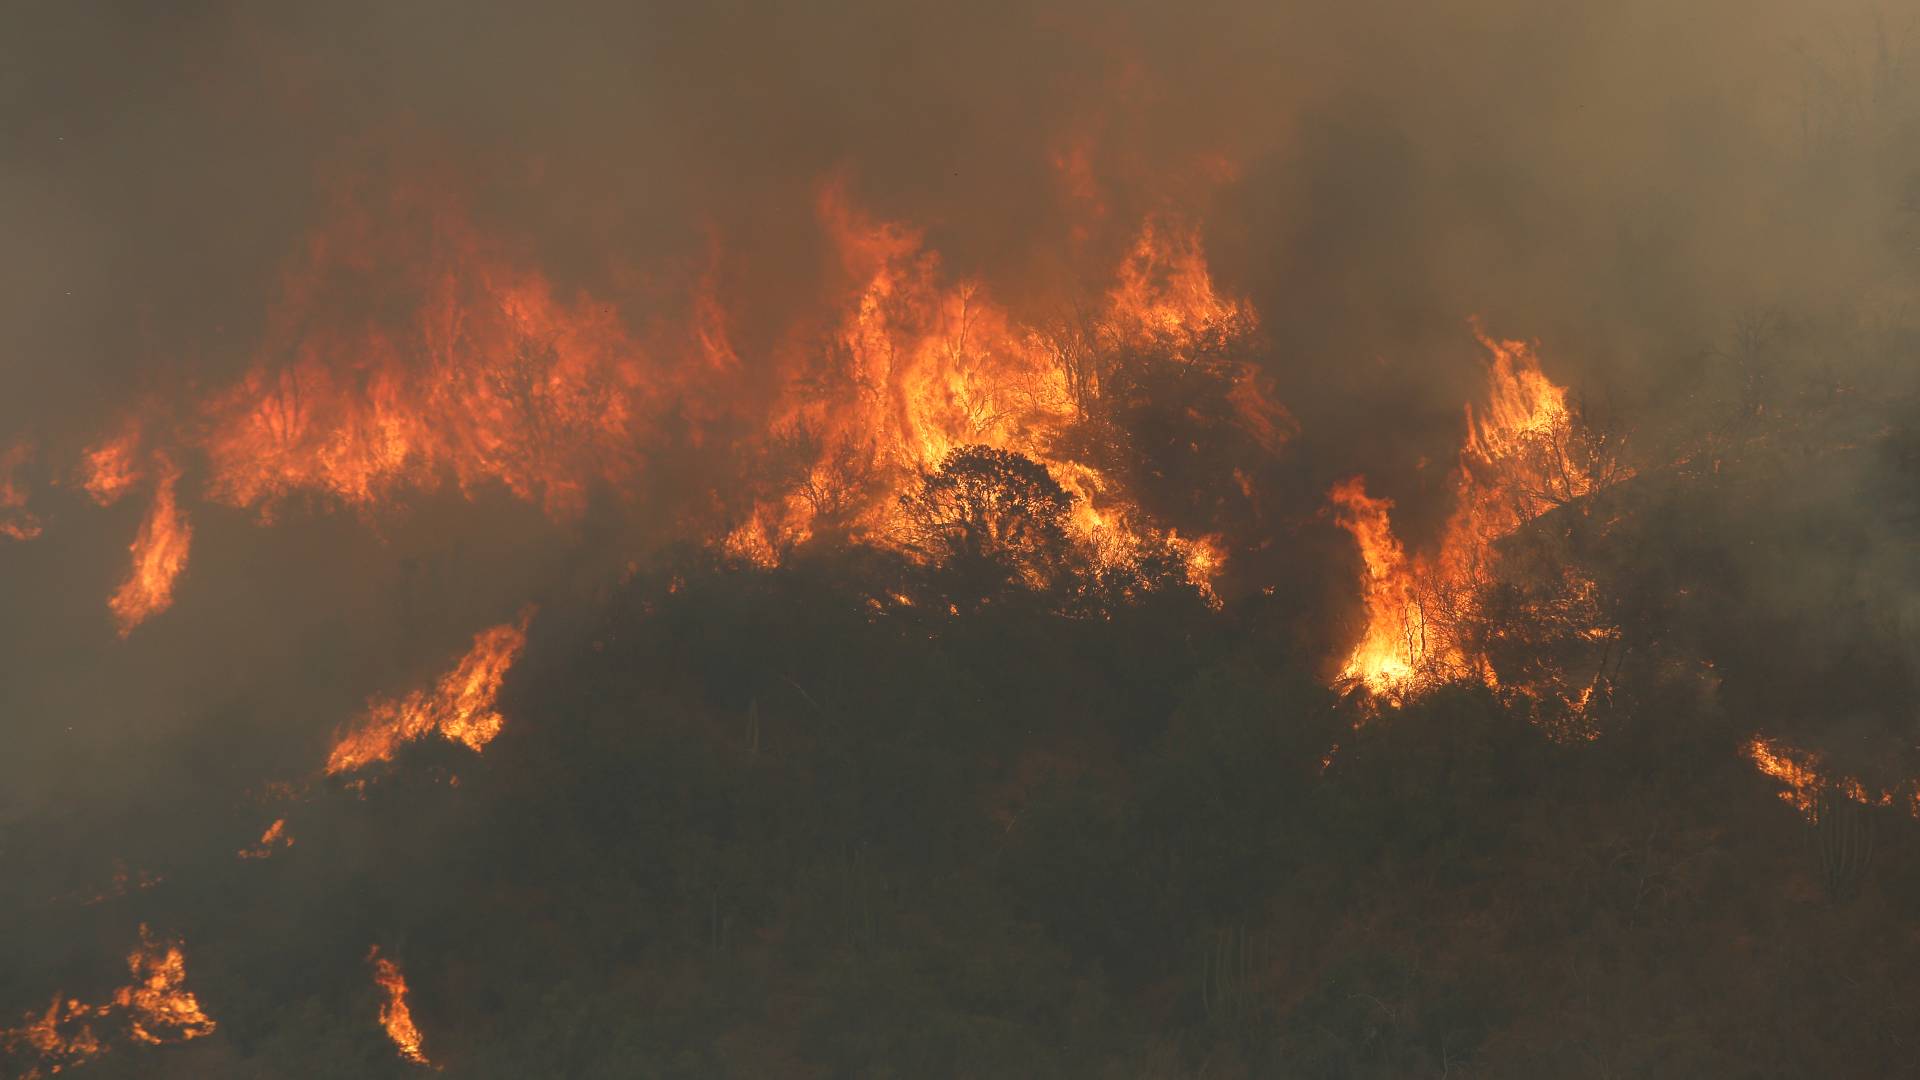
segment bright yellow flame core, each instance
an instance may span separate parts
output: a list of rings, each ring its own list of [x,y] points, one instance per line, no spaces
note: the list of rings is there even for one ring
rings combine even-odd
[[[1498,683],[1490,665],[1458,641],[1452,629],[1477,609],[1476,590],[1488,581],[1496,560],[1494,545],[1549,509],[1595,492],[1603,482],[1588,463],[1564,450],[1573,421],[1565,390],[1542,374],[1535,352],[1526,342],[1492,339],[1475,322],[1475,336],[1489,354],[1487,403],[1478,413],[1469,406],[1466,437],[1454,478],[1456,505],[1436,550],[1410,556],[1391,528],[1392,501],[1367,495],[1363,478],[1355,477],[1336,485],[1329,493],[1335,521],[1353,537],[1363,559],[1366,628],[1343,665],[1342,676],[1378,693],[1393,694],[1463,677]],[[1578,709],[1592,696],[1590,687],[1569,701]],[[1571,581],[1576,592],[1592,583]],[[1592,628],[1592,633],[1605,637],[1606,628]]]
[[[768,566],[827,527],[885,545],[902,532],[897,496],[956,447],[975,444],[1016,452],[1038,461],[1074,499],[1069,530],[1100,558],[1122,559],[1148,536],[1171,544],[1186,563],[1188,578],[1209,590],[1226,556],[1214,537],[1185,538],[1154,528],[1130,496],[1098,468],[1058,449],[1063,437],[1100,392],[1098,369],[1074,350],[1147,347],[1170,363],[1189,363],[1204,344],[1242,338],[1258,329],[1252,308],[1216,292],[1197,233],[1149,221],[1123,261],[1087,341],[1023,326],[973,283],[943,284],[937,255],[923,249],[921,235],[898,224],[871,221],[850,205],[838,187],[826,188],[819,212],[849,274],[860,285],[824,356],[799,357],[774,428],[816,448],[801,480],[785,493],[763,499],[722,544],[729,553]],[[1248,364],[1234,372],[1229,400],[1243,429],[1271,452],[1292,436],[1293,418],[1270,397],[1268,383]]]
[[[494,707],[506,675],[522,649],[534,609],[527,608],[517,622],[498,625],[478,633],[468,653],[429,691],[415,691],[398,700],[374,700],[356,724],[337,738],[324,768],[327,775],[343,774],[390,758],[403,745],[435,734],[478,751],[484,748],[504,727],[504,718]]]
[[[379,1022],[401,1057],[410,1062],[423,1065],[430,1064],[423,1051],[423,1036],[413,1021],[407,1001],[408,987],[398,965],[380,954],[377,945],[369,953],[369,959],[374,965],[374,980],[387,996],[379,1008]]]

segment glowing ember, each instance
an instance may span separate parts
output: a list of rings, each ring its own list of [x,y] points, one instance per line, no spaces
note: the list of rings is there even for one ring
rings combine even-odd
[[[38,1060],[25,1076],[52,1075],[106,1053],[110,1044],[97,1033],[94,1024],[124,1023],[128,1039],[148,1045],[187,1041],[213,1033],[216,1026],[203,1010],[195,995],[184,988],[186,975],[183,951],[177,940],[157,938],[144,923],[139,928],[140,944],[126,956],[131,982],[115,991],[105,1003],[90,1006],[74,998],[63,1003],[58,992],[44,1014],[29,1014],[20,1028],[0,1031],[0,1047],[11,1057],[30,1051]]]
[[[123,638],[142,622],[172,605],[174,582],[186,566],[193,530],[176,504],[175,491],[180,473],[164,455],[155,460],[157,479],[152,505],[131,548],[133,563],[130,575],[108,603]]]
[[[240,849],[236,854],[243,860],[261,859],[269,857],[277,848],[294,846],[294,839],[286,829],[285,819],[281,818],[271,823],[253,847]]]
[[[37,517],[27,510],[28,494],[25,482],[18,475],[34,458],[34,445],[22,437],[0,451],[0,536],[18,540],[30,540],[40,535],[42,527]]]
[[[1756,737],[1748,742],[1744,750],[1760,771],[1782,783],[1784,787],[1778,794],[1781,799],[1810,818],[1814,815],[1823,779],[1817,768],[1817,755],[1793,749],[1767,739]]]
[[[423,1037],[413,1021],[407,1001],[408,987],[398,965],[380,954],[377,944],[370,951],[367,959],[374,964],[374,981],[385,992],[386,998],[379,1010],[380,1023],[402,1058],[410,1062],[423,1065],[430,1064],[423,1050]]]
[[[127,895],[129,890],[142,891],[151,888],[165,880],[165,875],[152,873],[142,870],[131,874],[125,865],[116,861],[111,885],[107,889],[82,898],[68,897],[72,899],[79,899],[83,906],[92,906]]]
[[[324,772],[331,776],[390,759],[402,745],[436,734],[479,751],[500,732],[505,719],[493,708],[505,676],[522,649],[534,610],[529,606],[516,622],[499,625],[478,633],[470,650],[430,691],[414,691],[402,699],[372,701],[363,717],[337,740],[328,757]]]

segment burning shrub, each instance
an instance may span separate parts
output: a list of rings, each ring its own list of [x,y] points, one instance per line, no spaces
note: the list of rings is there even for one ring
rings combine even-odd
[[[982,602],[1009,583],[1036,589],[1047,589],[1059,580],[1069,561],[1067,518],[1075,500],[1040,463],[1018,453],[977,445],[960,447],[948,453],[937,469],[922,473],[918,489],[900,497],[902,516],[900,541],[905,548],[982,586]]]

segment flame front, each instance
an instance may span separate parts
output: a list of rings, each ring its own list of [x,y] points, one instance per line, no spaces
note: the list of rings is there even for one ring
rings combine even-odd
[[[1814,816],[1821,788],[1825,782],[1817,767],[1817,756],[1756,736],[1745,745],[1745,752],[1758,770],[1785,785],[1778,794],[1781,799],[1809,818]]]
[[[1744,752],[1756,769],[1783,785],[1776,795],[1810,822],[1817,822],[1829,808],[1849,802],[1863,806],[1886,807],[1901,806],[1913,817],[1920,819],[1920,779],[1908,778],[1896,782],[1894,787],[1871,786],[1860,777],[1836,771],[1820,752],[1795,747],[1777,739],[1755,736],[1744,745]]]
[[[1355,477],[1336,485],[1328,496],[1336,509],[1335,521],[1354,537],[1365,567],[1363,591],[1367,620],[1363,635],[1350,654],[1342,673],[1344,678],[1357,679],[1378,692],[1408,682],[1427,658],[1427,642],[1418,599],[1416,571],[1390,526],[1391,500],[1368,496],[1362,478]]]
[[[193,529],[176,505],[175,489],[181,474],[163,455],[154,462],[157,478],[152,505],[130,550],[133,556],[131,574],[109,601],[121,637],[127,637],[142,621],[172,606],[174,582],[186,567]]]
[[[584,295],[570,302],[557,298],[545,279],[500,260],[454,208],[408,193],[395,197],[394,215],[424,222],[432,241],[424,258],[412,231],[383,229],[358,207],[340,208],[332,225],[312,238],[305,259],[290,270],[258,364],[244,378],[203,405],[211,499],[271,516],[287,498],[303,492],[368,508],[405,486],[432,488],[450,474],[463,493],[491,481],[561,517],[581,510],[589,481],[597,477],[625,486],[638,466],[639,420],[658,383],[612,307]],[[405,314],[380,322],[359,314],[337,282],[368,277],[385,283]]]
[[[384,201],[342,197],[286,269],[252,362],[239,377],[184,405],[149,404],[87,446],[77,470],[81,487],[104,507],[147,485],[153,501],[134,545],[134,570],[110,601],[121,635],[170,606],[191,538],[186,505],[195,498],[249,511],[265,524],[298,507],[379,512],[451,483],[464,496],[501,488],[561,521],[577,519],[596,488],[623,499],[640,495],[647,461],[675,445],[706,446],[708,427],[739,425],[772,433],[743,447],[741,485],[714,493],[718,514],[691,523],[724,550],[771,565],[796,546],[823,535],[904,550],[899,499],[957,448],[977,446],[1016,453],[1040,464],[1070,495],[1073,540],[1102,567],[1172,552],[1205,592],[1228,556],[1204,520],[1187,523],[1186,536],[1148,516],[1116,460],[1115,412],[1144,400],[1142,373],[1204,383],[1248,442],[1271,455],[1292,437],[1296,424],[1249,357],[1258,322],[1251,307],[1216,290],[1197,228],[1156,217],[1144,222],[1085,317],[1045,326],[1024,325],[975,282],[949,280],[918,229],[862,214],[835,182],[822,186],[816,210],[845,286],[827,317],[797,317],[758,366],[741,361],[713,267],[693,281],[682,318],[635,330],[612,305],[587,293],[562,297],[543,274],[510,259],[430,184],[402,184]],[[0,529],[21,537],[38,533],[17,475],[32,447],[0,457]],[[756,393],[741,380],[770,367],[778,375],[772,395]],[[410,723],[400,702],[388,721]]]
[[[1246,338],[1258,327],[1250,307],[1217,294],[1196,232],[1148,222],[1118,270],[1115,283],[1089,325],[1045,331],[1021,325],[973,282],[942,283],[938,255],[924,249],[920,233],[900,224],[872,221],[850,205],[839,185],[822,191],[819,213],[847,274],[859,284],[825,350],[794,346],[787,391],[775,413],[773,454],[797,447],[804,455],[793,483],[772,488],[725,540],[727,551],[764,563],[778,562],[783,551],[825,533],[909,549],[899,499],[920,476],[936,468],[955,450],[969,445],[1013,452],[1038,462],[1072,497],[1071,526],[1076,539],[1103,561],[1126,559],[1146,541],[1164,542],[1178,552],[1194,582],[1210,582],[1226,555],[1216,544],[1154,527],[1104,468],[1066,449],[1069,432],[1090,420],[1115,356],[1152,354],[1171,364],[1198,365],[1214,360],[1206,346]],[[1240,423],[1261,446],[1275,451],[1291,436],[1292,420],[1249,365],[1221,373]]]
[[[117,434],[86,449],[82,454],[81,479],[83,489],[102,507],[112,505],[138,485],[143,477],[138,461],[142,432],[138,423],[129,423]]]
[[[1455,508],[1435,551],[1410,556],[1391,529],[1391,501],[1368,496],[1360,476],[1337,484],[1329,494],[1336,522],[1354,538],[1366,567],[1363,590],[1368,625],[1343,666],[1343,676],[1381,694],[1462,678],[1477,678],[1493,686],[1498,682],[1490,664],[1467,645],[1462,627],[1477,614],[1480,588],[1492,581],[1498,543],[1544,513],[1584,497],[1627,473],[1599,467],[1586,445],[1576,445],[1577,422],[1567,403],[1567,391],[1543,375],[1533,349],[1524,342],[1492,339],[1474,323],[1475,338],[1489,352],[1487,405],[1477,413],[1468,406],[1466,439],[1454,474]],[[1590,593],[1591,582],[1569,581],[1574,592]],[[1591,685],[1570,700],[1581,707],[1591,694]],[[1605,637],[1605,628],[1591,628],[1591,632]]]
[[[414,1022],[407,1001],[408,987],[398,965],[380,954],[377,944],[370,950],[368,960],[374,964],[374,980],[387,996],[379,1008],[379,1021],[401,1057],[410,1062],[423,1065],[430,1064],[423,1051],[423,1037]]]
[[[178,940],[156,937],[145,923],[139,926],[140,943],[126,957],[131,980],[99,1005],[88,1005],[76,998],[63,1002],[57,992],[44,1014],[30,1014],[21,1027],[0,1031],[0,1045],[10,1057],[29,1050],[37,1060],[24,1075],[30,1078],[55,1074],[105,1054],[111,1045],[96,1032],[95,1025],[124,1022],[128,1039],[149,1045],[192,1040],[212,1033],[216,1027],[193,993],[185,988],[186,973],[183,949]]]
[[[178,941],[156,940],[142,923],[140,946],[128,954],[127,963],[134,982],[114,993],[113,1004],[129,1013],[131,1033],[136,1040],[150,1044],[188,1040],[210,1034],[216,1025],[203,1011],[195,995],[184,989],[185,967],[183,951]]]
[[[375,700],[358,722],[338,738],[329,754],[325,768],[326,775],[345,773],[391,758],[402,745],[436,734],[479,752],[500,732],[505,720],[494,708],[503,680],[522,649],[534,609],[525,609],[517,622],[498,625],[478,633],[470,650],[430,691],[415,691],[398,700]]]

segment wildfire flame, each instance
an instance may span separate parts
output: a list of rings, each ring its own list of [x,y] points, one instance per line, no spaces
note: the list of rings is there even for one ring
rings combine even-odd
[[[1745,744],[1744,752],[1759,771],[1782,784],[1778,797],[1801,813],[1810,822],[1817,822],[1823,813],[1823,800],[1840,799],[1866,806],[1889,807],[1902,805],[1911,816],[1920,818],[1920,784],[1911,778],[1901,782],[1894,788],[1870,787],[1862,778],[1835,771],[1820,752],[1794,747],[1776,739],[1756,735]]]
[[[374,700],[356,724],[339,736],[328,756],[324,772],[331,776],[389,760],[402,745],[436,734],[479,752],[500,732],[505,719],[493,708],[506,674],[524,646],[526,631],[534,612],[528,606],[516,622],[497,625],[477,634],[469,651],[430,691],[415,691],[398,700]]]
[[[1478,587],[1489,581],[1497,558],[1494,545],[1546,511],[1586,496],[1626,473],[1599,469],[1570,445],[1575,424],[1565,389],[1544,376],[1533,348],[1524,342],[1491,338],[1474,322],[1475,339],[1489,352],[1487,404],[1480,412],[1467,408],[1467,435],[1453,479],[1457,502],[1436,550],[1410,555],[1391,528],[1392,501],[1367,495],[1363,478],[1355,477],[1336,485],[1329,493],[1335,521],[1353,537],[1366,568],[1362,586],[1368,624],[1343,667],[1342,676],[1379,693],[1394,693],[1452,679],[1473,678],[1497,685],[1492,668],[1463,644],[1455,628],[1475,613]]]
[[[343,196],[286,269],[253,362],[240,377],[181,407],[133,413],[82,452],[79,485],[103,507],[146,484],[154,501],[133,545],[134,570],[109,602],[122,636],[169,606],[191,542],[187,503],[195,498],[249,511],[268,524],[296,505],[374,513],[450,483],[464,496],[500,487],[558,520],[576,519],[595,488],[633,498],[656,441],[674,437],[701,446],[709,422],[745,423],[773,433],[754,445],[742,506],[717,493],[723,517],[707,538],[733,554],[771,565],[793,547],[823,534],[902,549],[900,497],[958,447],[981,446],[1029,457],[1070,493],[1073,538],[1103,564],[1170,550],[1185,562],[1187,577],[1208,592],[1227,555],[1214,536],[1180,534],[1151,520],[1106,463],[1089,460],[1068,436],[1093,421],[1117,357],[1207,371],[1218,383],[1233,420],[1255,446],[1278,453],[1296,427],[1264,376],[1230,347],[1259,329],[1252,307],[1217,290],[1196,227],[1149,218],[1113,271],[1111,286],[1072,332],[1022,324],[977,282],[949,280],[918,229],[864,215],[836,182],[823,185],[816,212],[839,263],[843,305],[829,320],[799,319],[769,359],[781,387],[769,398],[736,385],[744,373],[712,268],[696,280],[675,328],[631,328],[613,306],[585,292],[562,297],[545,276],[508,258],[433,186],[401,184],[385,203]],[[23,442],[0,458],[0,531],[23,538],[39,532],[16,474],[33,449]],[[1089,426],[1079,446],[1102,442]],[[180,488],[185,465],[197,490]]]
[[[216,1025],[202,1010],[195,996],[184,989],[185,969],[183,950],[178,942],[156,940],[143,923],[141,929],[141,946],[128,954],[127,963],[134,982],[116,991],[112,1004],[129,1012],[131,1033],[136,1040],[149,1044],[188,1040],[210,1034]]]
[[[423,1036],[413,1021],[407,999],[408,988],[404,977],[396,963],[380,954],[377,944],[369,952],[368,959],[374,966],[374,981],[385,993],[387,999],[380,1004],[379,1017],[381,1025],[403,1059],[416,1064],[425,1065],[430,1063],[423,1050]]]
[[[143,431],[137,423],[129,423],[119,433],[85,450],[82,455],[81,476],[83,489],[102,507],[112,505],[138,485],[143,476],[137,459]]]
[[[158,475],[152,504],[131,548],[133,558],[130,576],[108,602],[122,638],[128,636],[142,621],[172,606],[174,582],[186,566],[193,530],[176,504],[175,489],[181,473],[163,454],[156,457],[155,468]]]
[[[240,849],[236,855],[243,860],[261,859],[269,857],[278,847],[291,847],[295,843],[292,835],[287,831],[285,818],[275,820],[264,830],[257,843],[251,847]]]
[[[431,489],[449,474],[464,493],[491,481],[561,517],[579,512],[594,477],[625,486],[637,468],[641,416],[659,381],[612,307],[585,295],[569,302],[556,297],[546,279],[500,259],[454,208],[400,196],[394,213],[429,222],[431,254],[423,258],[416,241],[385,231],[365,212],[345,207],[310,243],[306,259],[290,270],[258,364],[244,378],[203,405],[211,499],[271,516],[288,497],[304,491],[364,509],[408,486]],[[407,308],[400,319],[378,323],[352,311],[333,283],[341,276],[381,280]]]
[[[0,1047],[10,1056],[29,1054],[39,1060],[22,1075],[29,1080],[58,1073],[103,1055],[109,1048],[93,1030],[90,1020],[100,1012],[75,998],[62,1002],[60,994],[55,992],[44,1014],[28,1014],[21,1026],[0,1033]]]
[[[1114,318],[1131,332],[1166,336],[1189,341],[1199,335],[1216,332],[1231,333],[1250,328],[1257,321],[1251,307],[1240,301],[1224,298],[1217,293],[1197,230],[1175,230],[1149,219],[1117,271],[1117,282],[1107,298]]]
[[[0,1045],[10,1057],[29,1050],[38,1060],[24,1076],[33,1077],[56,1074],[106,1053],[111,1045],[95,1031],[96,1022],[123,1020],[130,1040],[149,1045],[187,1041],[213,1033],[217,1024],[206,1015],[195,995],[184,988],[186,975],[183,950],[178,940],[156,937],[146,924],[139,925],[140,943],[126,957],[131,980],[99,1005],[88,1005],[76,998],[64,1001],[57,992],[44,1014],[29,1014],[21,1027],[0,1031]]]
[[[1781,799],[1810,818],[1814,815],[1819,793],[1825,782],[1817,768],[1818,756],[1787,747],[1772,740],[1757,737],[1746,743],[1745,752],[1761,772],[1781,782],[1785,786],[1778,794]]]
[[[1363,594],[1367,617],[1365,632],[1349,656],[1342,677],[1359,680],[1380,693],[1410,681],[1430,653],[1418,596],[1418,573],[1390,525],[1391,500],[1368,496],[1362,478],[1356,477],[1336,485],[1329,494],[1337,523],[1351,534],[1359,549],[1365,568]]]
[[[23,437],[0,450],[0,535],[17,540],[30,540],[40,535],[42,527],[37,517],[27,509],[28,491],[19,474],[33,459],[35,452],[34,444]]]
[[[925,249],[920,232],[896,223],[872,221],[851,205],[838,184],[822,191],[818,213],[848,275],[859,284],[826,350],[797,350],[773,429],[785,443],[812,450],[796,483],[762,498],[723,542],[727,552],[765,564],[777,563],[784,551],[827,531],[894,547],[907,528],[899,509],[901,493],[958,447],[979,446],[1014,452],[1038,462],[1072,496],[1071,527],[1077,539],[1103,558],[1124,558],[1149,536],[1169,544],[1185,559],[1190,580],[1210,583],[1226,555],[1216,543],[1156,529],[1115,481],[1094,464],[1061,452],[1063,439],[1101,392],[1101,372],[1093,354],[1149,342],[1173,363],[1192,363],[1203,343],[1245,337],[1258,327],[1250,307],[1217,294],[1196,232],[1149,222],[1126,257],[1093,327],[1075,338],[1023,327],[975,282],[944,283],[937,254]],[[1230,399],[1246,430],[1265,448],[1276,451],[1292,433],[1292,419],[1248,366],[1233,372]]]

